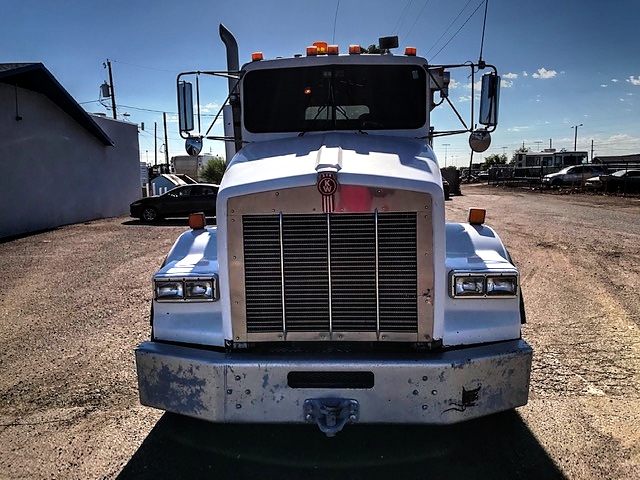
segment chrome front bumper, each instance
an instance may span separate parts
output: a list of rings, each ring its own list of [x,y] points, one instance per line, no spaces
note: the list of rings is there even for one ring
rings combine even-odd
[[[532,356],[532,348],[524,340],[515,340],[436,353],[375,355],[319,354],[264,356],[248,353],[222,353],[153,342],[142,343],[136,350],[136,358],[140,399],[143,405],[214,422],[289,423],[315,422],[322,427],[317,413],[328,405],[345,405],[346,423],[373,423],[450,424],[514,408],[527,404]],[[335,421],[329,412],[329,423]]]

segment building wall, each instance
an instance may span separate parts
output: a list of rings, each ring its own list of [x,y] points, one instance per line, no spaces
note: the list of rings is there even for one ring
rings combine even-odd
[[[137,125],[99,117],[92,117],[114,142],[114,146],[106,146],[83,128],[43,94],[17,88],[17,110],[22,120],[16,121],[16,92],[13,86],[0,84],[0,237],[4,237],[102,218],[127,214],[129,203],[140,197],[139,151]]]

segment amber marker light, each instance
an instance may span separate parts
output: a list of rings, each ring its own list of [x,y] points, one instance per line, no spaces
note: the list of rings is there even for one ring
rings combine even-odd
[[[261,52],[255,52],[251,54],[251,60],[254,61],[259,61],[263,60],[263,53]]]
[[[481,225],[485,222],[486,210],[477,208],[469,208],[468,223],[475,225]]]
[[[417,54],[417,48],[415,47],[406,47],[405,50],[405,55],[408,56],[416,56]]]
[[[317,54],[320,55],[327,54],[327,42],[314,42],[313,45],[317,47]]]
[[[206,222],[205,215],[202,211],[197,213],[190,213],[188,223],[190,228],[194,230],[204,229]]]
[[[328,45],[327,49],[327,53],[330,55],[338,55],[339,53],[339,46],[337,45]]]
[[[360,54],[361,52],[361,47],[358,45],[350,45],[349,48],[349,54]]]
[[[317,56],[318,54],[318,47],[314,45],[306,47],[306,55],[309,56]]]

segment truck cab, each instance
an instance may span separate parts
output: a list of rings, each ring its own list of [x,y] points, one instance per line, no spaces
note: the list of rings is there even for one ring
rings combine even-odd
[[[151,338],[136,348],[139,391],[142,404],[214,422],[312,423],[331,437],[349,423],[453,423],[521,406],[527,403],[532,350],[521,337],[521,324],[524,320],[519,273],[497,233],[484,224],[484,211],[472,210],[468,223],[446,223],[442,177],[431,143],[439,133],[430,124],[430,112],[441,103],[448,103],[448,66],[432,66],[409,47],[402,56],[390,53],[398,45],[394,38],[380,39],[381,53],[367,54],[357,45],[341,55],[338,47],[319,42],[307,48],[305,55],[268,60],[260,53],[252,54],[252,61],[239,68],[235,38],[221,25],[221,37],[228,47],[228,71],[208,73],[229,78],[229,102],[223,109],[228,163],[216,201],[216,226],[206,226],[196,214],[193,227],[178,238],[154,278]],[[499,77],[495,68],[482,79],[481,130],[468,128],[471,148],[486,149],[490,131],[496,126]],[[185,78],[206,72],[189,72],[178,77],[180,124],[188,152],[197,155],[207,135],[195,130],[194,83]]]

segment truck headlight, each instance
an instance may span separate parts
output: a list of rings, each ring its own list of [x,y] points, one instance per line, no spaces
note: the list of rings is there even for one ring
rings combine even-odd
[[[517,287],[518,285],[517,276],[509,275],[511,276],[500,276],[496,277],[492,276],[487,276],[486,283],[488,296],[513,296],[517,295]]]
[[[180,300],[184,298],[183,291],[184,293],[183,285],[182,281],[155,281],[155,291],[156,299],[161,301],[165,300]]]
[[[185,299],[192,299],[213,300],[213,280],[196,280],[194,281],[185,281]]]
[[[218,300],[217,276],[205,278],[154,279],[155,300],[161,302],[192,301],[214,301]]]
[[[454,298],[502,297],[514,297],[518,295],[518,273],[513,271],[488,273],[468,272],[451,272],[451,282],[450,295]]]
[[[484,295],[484,284],[485,276],[454,276],[454,296],[473,296]]]

